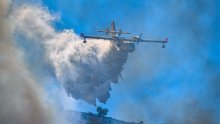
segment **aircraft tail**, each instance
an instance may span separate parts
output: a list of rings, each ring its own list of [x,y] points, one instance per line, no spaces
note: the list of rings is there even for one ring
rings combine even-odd
[[[120,36],[122,34],[131,34],[127,32],[122,32],[122,31],[120,28],[117,32],[116,30],[114,21],[112,21],[111,23],[111,27],[110,31],[107,27],[106,30],[96,30],[99,32],[104,32],[106,35],[111,34],[113,36],[117,35]]]
[[[113,32],[117,31],[115,29],[115,25],[114,21],[112,21],[111,26],[111,31]]]

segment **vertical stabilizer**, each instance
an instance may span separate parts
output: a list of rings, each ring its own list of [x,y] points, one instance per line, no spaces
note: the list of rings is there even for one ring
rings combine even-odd
[[[111,26],[111,31],[113,32],[117,31],[115,29],[115,25],[114,21],[112,21]]]

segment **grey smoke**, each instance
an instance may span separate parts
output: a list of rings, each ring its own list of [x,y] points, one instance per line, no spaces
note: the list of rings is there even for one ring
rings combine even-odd
[[[121,76],[121,73],[123,69],[123,66],[127,60],[128,53],[134,51],[132,50],[128,51],[122,50],[117,46],[113,43],[109,41],[95,40],[88,40],[88,44],[83,44],[81,38],[71,30],[65,30],[61,32],[56,32],[51,23],[56,20],[56,16],[50,14],[46,9],[39,6],[24,5],[19,7],[15,13],[16,26],[17,36],[22,37],[32,46],[42,46],[42,48],[38,48],[34,47],[38,53],[42,53],[41,56],[33,56],[37,58],[30,59],[29,63],[37,63],[33,61],[42,61],[47,62],[41,65],[37,65],[38,69],[43,67],[41,66],[49,63],[53,68],[53,72],[60,83],[62,83],[68,95],[76,99],[81,99],[91,104],[96,105],[96,99],[103,103],[106,102],[110,95],[109,93],[111,89],[111,83],[117,83]],[[133,44],[122,44],[122,48]],[[34,50],[35,49],[30,49],[29,53]]]
[[[181,0],[177,1],[173,0],[166,0],[166,2],[153,1],[145,4],[152,7],[147,9],[145,15],[149,22],[155,22],[153,23],[145,23],[150,28],[143,34],[147,34],[151,36],[167,34],[170,40],[166,49],[161,50],[151,46],[140,46],[130,59],[136,60],[130,64],[131,68],[126,70],[124,80],[129,83],[120,87],[120,92],[123,89],[128,92],[128,98],[123,98],[123,103],[117,106],[116,109],[112,110],[113,116],[124,119],[137,120],[144,120],[145,123],[164,123],[171,124],[175,123],[184,124],[215,124],[219,123],[219,90],[219,77],[219,60],[214,58],[218,56],[219,50],[213,50],[215,49],[219,49],[219,36],[214,37],[215,33],[219,34],[219,31],[215,31],[215,27],[220,27],[214,23],[218,12],[216,2],[215,0],[208,1],[202,0],[195,0],[187,1]],[[130,81],[133,77],[131,76],[137,76],[136,79],[144,79],[138,82],[136,81]],[[137,98],[136,101],[131,101],[130,98]]]
[[[203,0],[195,1],[181,1],[168,0],[163,4],[157,1],[149,3],[150,4],[142,14],[147,21],[156,23],[148,23],[139,28],[137,23],[134,29],[146,29],[142,27],[148,27],[144,33],[151,37],[157,37],[161,35],[169,37],[171,42],[168,45],[166,49],[158,49],[149,45],[140,45],[137,52],[132,56],[132,63],[125,73],[126,77],[123,79],[130,84],[122,84],[120,91],[124,90],[126,97],[138,98],[138,101],[123,100],[121,104],[112,109],[113,116],[121,119],[135,121],[143,120],[149,123],[219,123],[217,116],[218,104],[219,91],[218,93],[219,72],[213,61],[209,57],[210,50],[209,46],[213,32],[211,28],[213,25],[212,20],[216,10],[213,1],[207,2]],[[104,42],[95,40],[86,44],[81,43],[82,39],[71,30],[67,30],[58,32],[51,26],[56,17],[52,16],[46,9],[39,6],[33,6],[25,5],[20,7],[16,19],[17,23],[16,31],[32,46],[38,45],[42,47],[41,49],[33,49],[43,54],[33,59],[36,63],[42,60],[46,63],[49,63],[52,68],[54,74],[59,81],[65,88],[67,93],[76,99],[82,99],[94,105],[97,97],[103,103],[109,97],[109,93],[111,82],[117,82],[123,69],[123,65],[126,61],[128,52],[118,50],[114,45],[109,42]],[[143,82],[130,81],[129,79],[134,80],[133,76],[136,79],[147,79]],[[126,23],[134,25],[136,21],[131,19],[132,23],[128,21]],[[204,25],[203,21],[208,21],[205,19],[210,19],[210,23]],[[132,92],[137,93],[132,97]],[[39,68],[40,64],[34,64]],[[40,72],[45,71],[43,68]],[[33,62],[29,60],[29,64]]]
[[[72,36],[74,37],[62,40],[49,41],[51,42],[49,47],[53,47],[49,51],[51,51],[50,56],[52,59],[56,70],[56,74],[63,84],[68,94],[70,94],[73,98],[78,99],[82,99],[90,103],[96,105],[96,98],[101,102],[105,103],[110,96],[109,92],[111,89],[111,83],[118,83],[119,77],[120,79],[121,72],[126,61],[128,56],[129,51],[122,51],[109,41],[90,41],[86,44],[82,44],[82,40],[76,37],[79,36]],[[60,42],[59,45],[54,47],[55,42]]]
[[[44,95],[41,88],[37,83],[34,76],[30,74],[25,64],[22,59],[22,53],[18,50],[16,45],[13,39],[14,29],[14,23],[11,17],[11,1],[7,0],[1,0],[0,3],[0,78],[0,123],[3,124],[48,124],[53,123],[52,118],[52,109],[45,104],[44,99]]]

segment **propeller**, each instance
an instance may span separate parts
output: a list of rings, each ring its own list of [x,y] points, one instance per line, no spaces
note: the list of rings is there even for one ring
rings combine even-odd
[[[141,33],[138,39],[137,44],[137,46],[140,41],[142,36],[142,33]]]
[[[107,27],[106,29],[106,35],[110,34],[109,33],[109,29]]]

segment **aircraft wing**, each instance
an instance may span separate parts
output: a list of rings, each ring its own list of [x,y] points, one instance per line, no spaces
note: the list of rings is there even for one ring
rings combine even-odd
[[[168,42],[168,38],[167,38],[163,40],[144,40],[140,38],[136,37],[129,39],[122,39],[120,40],[131,42],[136,42],[138,45],[139,42],[143,42],[156,43],[162,43],[162,45],[163,43],[162,48],[165,48],[165,44]]]
[[[122,39],[123,41],[134,42],[146,42],[159,43],[167,43],[168,41],[168,39],[162,40],[145,40],[137,38],[133,39],[134,38],[130,39]]]
[[[87,36],[82,33],[81,34],[80,36],[84,38],[84,39],[88,38],[89,39],[97,39],[110,40],[115,40],[112,38],[107,37],[93,36]]]

